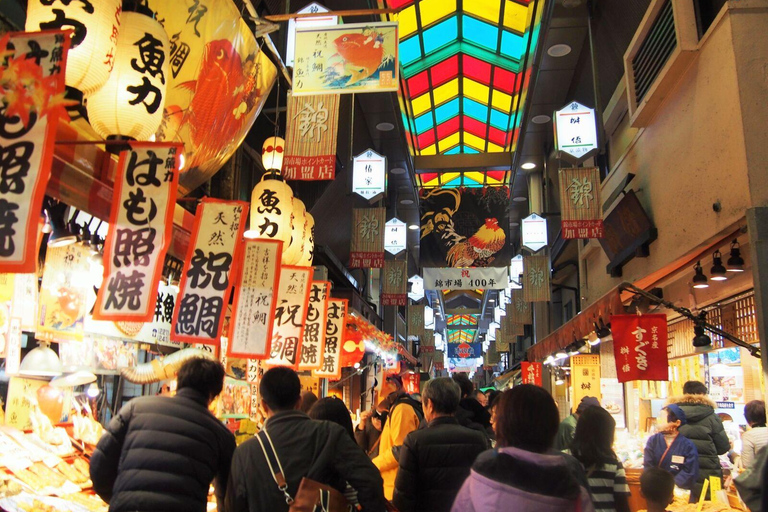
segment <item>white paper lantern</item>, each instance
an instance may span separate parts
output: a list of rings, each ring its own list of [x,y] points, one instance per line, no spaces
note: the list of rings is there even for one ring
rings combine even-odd
[[[162,120],[165,101],[166,86],[170,78],[168,71],[169,40],[162,26],[155,20],[142,14],[133,12],[124,12],[122,16],[122,25],[116,51],[115,66],[106,84],[87,98],[87,107],[90,123],[99,135],[105,138],[112,136],[128,137],[140,141],[146,141],[156,132]]]
[[[68,1],[62,0],[28,0],[25,30],[30,31],[53,29],[74,29],[72,44],[67,56],[65,80],[66,85],[77,89],[85,94],[89,94],[101,88],[107,81],[113,67],[121,24],[122,0],[110,0]]]
[[[314,249],[315,222],[312,215],[308,212],[305,213],[306,223],[306,228],[308,235],[305,240],[302,256],[296,265],[305,267],[312,266],[313,261]]]
[[[264,142],[262,150],[262,161],[263,165],[266,170],[274,170],[281,171],[283,166],[284,149],[285,143],[284,139],[279,137],[269,137]]]
[[[252,191],[250,210],[250,229],[246,234],[246,238],[259,238],[283,241],[283,251],[285,252],[289,247],[291,235],[291,220],[293,208],[293,193],[290,187],[283,181],[276,179],[266,179],[270,176],[266,173],[260,182]]]
[[[306,227],[306,209],[304,204],[300,199],[293,197],[293,206],[291,232],[291,238],[289,244],[284,247],[282,258],[283,265],[296,265],[302,257],[305,239],[308,234],[305,229]]]

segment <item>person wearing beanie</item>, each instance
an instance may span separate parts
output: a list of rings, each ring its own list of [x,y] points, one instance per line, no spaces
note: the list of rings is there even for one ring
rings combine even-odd
[[[555,449],[559,451],[569,450],[575,435],[576,425],[579,417],[587,408],[595,406],[600,407],[601,405],[597,398],[590,396],[584,396],[575,411],[560,423],[555,441]]]
[[[667,416],[667,423],[661,427],[659,432],[649,438],[644,451],[644,469],[659,468],[667,471],[674,476],[676,486],[684,489],[693,490],[699,476],[699,459],[697,449],[693,442],[679,433],[680,427],[687,424],[687,416],[681,407],[675,404],[670,404],[663,409]]]

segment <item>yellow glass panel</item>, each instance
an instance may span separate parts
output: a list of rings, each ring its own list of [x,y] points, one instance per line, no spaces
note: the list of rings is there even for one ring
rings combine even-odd
[[[471,0],[463,2],[463,6],[464,12],[475,15],[481,18],[488,20],[494,24],[498,24],[500,15],[500,0]]]
[[[470,180],[474,181],[481,184],[485,183],[485,177],[484,173],[476,171],[464,172],[465,182],[466,184]]]
[[[436,146],[437,145],[433,144],[429,146],[422,150],[421,149],[420,155],[435,155],[436,153]]]
[[[463,92],[465,96],[486,105],[488,104],[489,87],[488,87],[468,78],[463,78]]]
[[[487,152],[489,153],[493,153],[502,152],[505,150],[502,147],[497,145],[490,142],[488,142],[488,147]]]
[[[458,78],[450,81],[449,82],[438,87],[433,91],[434,99],[434,104],[439,105],[446,101],[452,99],[458,95]]]
[[[512,97],[509,95],[498,90],[494,90],[492,96],[492,105],[493,107],[506,113],[509,113],[511,108],[512,102]]]
[[[430,109],[432,106],[429,93],[425,93],[412,100],[411,104],[413,109],[413,114],[415,118]]]
[[[504,13],[504,18],[503,22],[504,26],[513,30],[519,33],[523,33],[526,28],[528,17],[528,8],[512,1],[507,0]]]
[[[460,143],[460,137],[458,132],[443,139],[438,142],[439,150],[441,152],[447,151]]]
[[[401,11],[395,18],[399,23],[399,37],[401,41],[418,30],[418,25],[415,5],[413,5]]]
[[[422,0],[419,5],[422,27],[426,27],[444,17],[456,11],[456,0]]]
[[[460,176],[460,172],[448,172],[446,173],[442,173],[440,176],[440,180],[442,184],[448,183],[456,179]]]
[[[486,152],[485,145],[486,147],[486,141],[481,138],[467,132],[464,132],[463,137],[464,144],[468,145],[477,150],[481,152]]]

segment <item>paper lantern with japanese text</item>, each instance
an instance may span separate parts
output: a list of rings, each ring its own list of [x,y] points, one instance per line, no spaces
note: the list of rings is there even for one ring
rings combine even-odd
[[[361,361],[365,353],[365,343],[363,339],[363,331],[359,328],[360,323],[354,321],[353,315],[348,315],[347,321],[345,325],[341,353],[341,367],[352,367]]]
[[[289,185],[280,179],[271,179],[270,174],[265,174],[261,181],[254,187],[251,197],[250,218],[250,228],[246,234],[246,238],[259,238],[283,241],[283,247],[288,247],[291,237],[292,227],[293,193]]]
[[[165,31],[158,21],[137,12],[125,12],[122,16],[122,23],[115,56],[114,68],[104,86],[88,97],[87,106],[89,120],[96,133],[105,138],[118,136],[146,142],[158,129],[162,120],[168,78],[168,58],[170,43]]]
[[[262,150],[262,161],[263,165],[266,170],[276,170],[279,172],[282,170],[283,164],[285,140],[279,137],[269,137],[264,142]]]
[[[308,233],[306,233],[306,209],[304,204],[300,199],[293,197],[292,202],[293,208],[291,226],[291,234],[290,241],[282,256],[283,265],[296,265],[302,257],[305,240]]]
[[[308,211],[305,214],[306,223],[305,228],[305,239],[302,256],[296,266],[311,266],[313,262],[314,250],[315,246],[314,243],[315,223],[314,218]]]
[[[34,31],[52,29],[73,29],[72,45],[67,56],[65,83],[87,95],[101,88],[107,81],[114,66],[117,43],[121,25],[122,0],[77,1],[57,0],[28,0],[25,30]]]

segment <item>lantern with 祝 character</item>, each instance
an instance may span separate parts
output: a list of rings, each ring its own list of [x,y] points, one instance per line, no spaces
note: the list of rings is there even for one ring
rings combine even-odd
[[[314,217],[309,212],[305,212],[305,218],[306,222],[305,227],[305,240],[303,246],[303,252],[301,257],[297,264],[299,266],[311,266],[313,262],[314,248],[314,236],[315,224]]]
[[[282,170],[283,164],[284,150],[285,142],[283,138],[277,137],[269,137],[264,142],[262,150],[262,161],[263,165],[266,170],[275,170],[279,172]]]
[[[32,31],[55,29],[73,29],[72,44],[67,56],[65,83],[87,95],[101,88],[107,81],[115,63],[116,47],[121,26],[122,0],[77,1],[55,0],[28,0],[25,30]]]
[[[166,89],[170,77],[168,71],[169,40],[161,24],[150,17],[137,12],[124,12],[116,50],[114,68],[105,85],[87,98],[87,107],[90,124],[100,136],[110,139],[132,139],[146,142],[157,131],[162,120]]]
[[[288,248],[290,244],[292,229],[293,193],[290,187],[282,179],[279,175],[272,175],[267,173],[252,191],[250,211],[250,229],[244,235],[248,238],[256,238],[276,240],[282,240],[284,251]]]
[[[293,196],[292,203],[293,207],[292,216],[290,243],[284,249],[282,256],[282,263],[288,265],[296,265],[302,257],[305,240],[307,235],[306,230],[306,209],[304,203],[299,199]]]

